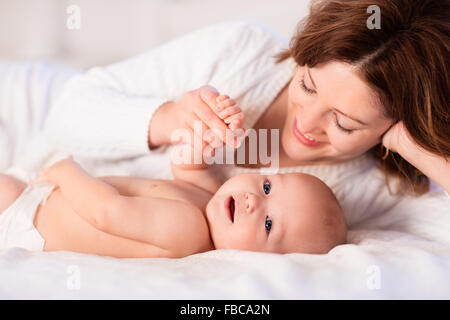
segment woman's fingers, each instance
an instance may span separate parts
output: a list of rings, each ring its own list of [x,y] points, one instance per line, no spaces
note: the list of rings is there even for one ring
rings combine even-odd
[[[200,104],[196,109],[196,114],[201,121],[207,124],[212,129],[214,129],[216,134],[218,134],[222,142],[225,141],[226,133],[226,132],[228,128],[224,121],[217,116],[209,107],[209,106],[205,104]]]
[[[208,124],[211,129],[214,129],[219,136],[222,141],[222,143],[225,142],[226,132],[228,127],[218,115],[218,111],[217,107],[221,100],[228,99],[230,98],[226,95],[219,95],[216,89],[210,86],[203,86],[198,90],[201,101],[204,103],[199,103],[194,111],[200,120]]]
[[[176,143],[174,153],[177,159],[171,159],[177,164],[203,164],[203,157],[209,157],[214,155],[213,151],[214,149],[210,144],[205,141],[192,130],[184,130],[182,134],[178,138],[178,143]]]

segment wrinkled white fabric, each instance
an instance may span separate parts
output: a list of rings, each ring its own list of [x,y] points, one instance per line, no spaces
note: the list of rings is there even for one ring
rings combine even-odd
[[[54,188],[54,186],[46,183],[39,183],[41,184],[28,185],[21,195],[0,215],[0,250],[3,250],[16,247],[34,251],[42,251],[44,247],[45,241],[34,226],[34,221],[37,209],[39,205],[44,204]]]

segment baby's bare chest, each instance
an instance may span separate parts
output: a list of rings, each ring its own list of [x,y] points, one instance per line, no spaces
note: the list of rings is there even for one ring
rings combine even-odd
[[[129,177],[102,177],[101,179],[116,188],[122,195],[129,196],[151,197],[178,200],[190,203],[199,208],[204,212],[206,205],[212,196],[212,194],[202,189],[184,181],[148,179]]]

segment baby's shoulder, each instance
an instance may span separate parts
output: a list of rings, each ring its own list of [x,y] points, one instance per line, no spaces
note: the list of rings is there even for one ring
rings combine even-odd
[[[171,199],[186,202],[190,204],[201,212],[204,213],[207,203],[211,199],[212,195],[211,193],[191,183],[180,180],[174,179],[176,180],[153,180],[148,195],[154,197],[158,197]]]
[[[114,187],[120,194],[124,196],[147,197],[169,199],[178,200],[191,203],[200,208],[205,205],[212,195],[208,192],[192,184],[179,180],[147,179],[148,178],[131,177],[110,176],[98,178]]]

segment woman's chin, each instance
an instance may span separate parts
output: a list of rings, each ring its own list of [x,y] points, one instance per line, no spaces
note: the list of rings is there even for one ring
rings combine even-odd
[[[300,161],[298,162],[307,161],[314,161],[316,158],[316,153],[311,150],[308,150],[308,147],[301,145],[298,141],[294,140],[296,138],[289,135],[284,131],[281,140],[281,146],[286,156],[290,159],[294,161]]]

